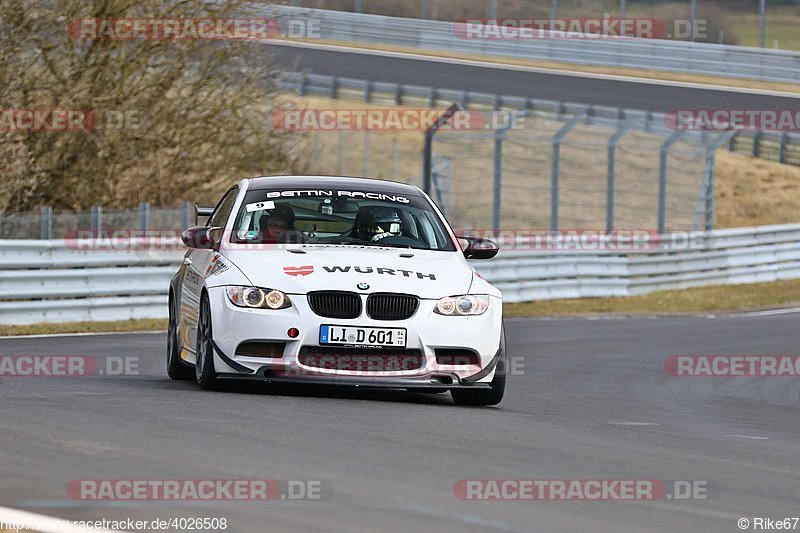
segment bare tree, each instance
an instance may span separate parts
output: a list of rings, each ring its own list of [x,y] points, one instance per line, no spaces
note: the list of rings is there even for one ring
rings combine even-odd
[[[246,176],[300,171],[306,166],[292,147],[292,139],[269,129],[269,110],[285,104],[274,83],[276,72],[269,62],[267,48],[262,42],[210,39],[86,39],[67,30],[78,19],[195,19],[220,20],[256,16],[242,0],[4,0],[0,5],[0,110],[84,110],[97,121],[84,131],[37,131],[9,126],[0,119],[0,211],[24,211],[44,204],[73,209],[99,204],[128,207],[143,201],[173,205],[178,199],[212,200],[234,180]]]

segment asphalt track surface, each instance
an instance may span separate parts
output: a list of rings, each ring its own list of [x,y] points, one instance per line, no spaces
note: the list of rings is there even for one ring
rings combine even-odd
[[[544,73],[417,59],[400,58],[355,51],[343,51],[274,45],[271,50],[278,63],[291,70],[305,70],[317,74],[474,91],[506,95],[531,97],[662,112],[683,109],[731,109],[735,110],[764,109],[772,110],[800,108],[800,97],[788,97],[718,89],[695,88],[648,83],[644,81],[612,80],[565,74]]]
[[[201,392],[191,383],[170,381],[164,373],[164,333],[0,339],[0,355],[78,355],[139,358],[138,374],[113,377],[4,377],[0,383],[0,505],[71,519],[151,519],[181,516],[228,517],[231,531],[418,531],[733,532],[740,517],[792,517],[800,515],[798,485],[800,437],[799,378],[690,378],[669,376],[662,367],[670,354],[798,354],[797,314],[762,317],[714,318],[508,320],[509,355],[518,359],[504,402],[496,408],[455,407],[448,396],[404,392],[325,389],[273,389],[255,384],[218,392]],[[69,499],[66,485],[77,479],[246,479],[327,480],[333,492],[322,501],[218,502],[214,503],[132,502],[102,503]],[[507,479],[642,479],[707,481],[711,489],[709,498],[683,501],[461,501],[454,496],[453,484],[462,479]]]

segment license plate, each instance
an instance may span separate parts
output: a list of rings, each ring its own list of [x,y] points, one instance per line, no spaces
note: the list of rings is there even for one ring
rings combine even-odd
[[[323,325],[320,328],[319,343],[327,345],[340,345],[406,347],[406,329],[402,328],[380,328],[345,326]]]

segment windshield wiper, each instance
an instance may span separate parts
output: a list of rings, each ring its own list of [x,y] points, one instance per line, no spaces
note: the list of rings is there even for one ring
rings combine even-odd
[[[400,248],[411,249],[412,247],[406,244],[400,244],[382,243],[378,241],[342,241],[335,244],[345,245],[366,246],[370,246],[392,248]]]

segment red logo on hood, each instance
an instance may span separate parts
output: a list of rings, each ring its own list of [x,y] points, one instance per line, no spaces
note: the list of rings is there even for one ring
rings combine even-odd
[[[295,267],[297,266],[287,267],[282,268],[286,274],[292,276],[305,276],[314,272],[314,268],[311,264],[307,266],[303,266]]]

